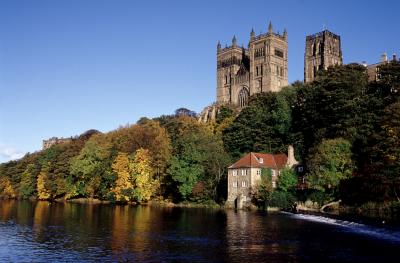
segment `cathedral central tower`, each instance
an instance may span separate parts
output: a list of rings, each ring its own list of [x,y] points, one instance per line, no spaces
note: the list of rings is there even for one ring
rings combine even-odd
[[[248,48],[238,47],[236,37],[233,37],[231,46],[222,48],[219,42],[217,46],[217,102],[219,105],[228,104],[240,107],[241,108],[247,105],[249,96],[257,93],[270,91],[275,92],[280,91],[282,87],[288,85],[288,35],[286,30],[281,34],[273,32],[272,24],[270,23],[268,27],[268,32],[256,36],[253,30],[251,32]]]
[[[341,65],[342,61],[341,40],[339,36],[327,30],[323,31],[306,37],[306,43],[304,65],[304,80],[306,83],[310,82],[314,80],[319,70],[326,70],[328,67],[336,65]]]

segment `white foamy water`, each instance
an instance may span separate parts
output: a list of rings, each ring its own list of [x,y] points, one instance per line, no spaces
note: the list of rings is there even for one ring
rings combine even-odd
[[[306,220],[309,221],[327,224],[334,225],[345,228],[346,230],[357,233],[368,235],[377,238],[388,240],[394,242],[400,242],[400,230],[398,229],[396,230],[367,225],[360,223],[353,222],[349,221],[330,218],[322,216],[306,214],[294,214],[286,212],[282,212],[287,214],[296,219]]]

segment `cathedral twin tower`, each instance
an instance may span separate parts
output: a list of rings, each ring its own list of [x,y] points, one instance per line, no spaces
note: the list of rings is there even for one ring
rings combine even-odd
[[[268,27],[268,32],[256,36],[253,29],[250,34],[250,40],[247,48],[237,46],[236,36],[232,40],[232,45],[224,48],[218,42],[217,49],[217,104],[221,105],[228,104],[241,108],[247,105],[248,99],[251,95],[262,92],[278,92],[283,87],[288,85],[288,34],[286,30],[281,34],[274,32],[271,22]],[[305,63],[304,68],[305,82],[309,82],[314,79],[318,70],[325,69],[332,65],[342,64],[342,56],[340,42],[340,37],[326,30],[321,32],[307,37],[306,40]]]

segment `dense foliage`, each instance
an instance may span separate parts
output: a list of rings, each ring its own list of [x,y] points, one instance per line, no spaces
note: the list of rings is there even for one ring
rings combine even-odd
[[[34,198],[45,199],[88,197],[120,202],[144,202],[155,199],[166,199],[176,201],[210,201],[223,202],[226,197],[226,170],[229,164],[250,151],[278,153],[286,151],[289,144],[294,145],[297,159],[305,166],[305,182],[308,188],[302,192],[297,189],[297,175],[292,169],[281,170],[277,187],[273,189],[269,171],[263,171],[262,182],[254,194],[255,203],[274,205],[288,208],[300,196],[308,195],[308,199],[319,201],[341,199],[348,204],[361,204],[373,201],[400,201],[400,63],[395,61],[379,67],[378,81],[368,82],[365,66],[354,64],[332,67],[325,71],[321,71],[314,82],[305,84],[297,82],[277,93],[263,93],[252,96],[248,106],[240,112],[226,106],[221,107],[215,122],[204,124],[198,122],[193,111],[183,108],[178,109],[174,115],[162,116],[154,119],[142,118],[135,124],[106,133],[90,131],[68,142],[52,146],[48,149],[27,155],[19,160],[0,164],[0,196],[12,198]]]

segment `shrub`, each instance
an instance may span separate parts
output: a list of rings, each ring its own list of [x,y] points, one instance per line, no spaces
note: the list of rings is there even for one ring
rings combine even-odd
[[[277,207],[283,209],[291,209],[296,200],[294,196],[290,192],[274,191],[271,195],[271,197],[269,201],[269,206],[272,207]]]

